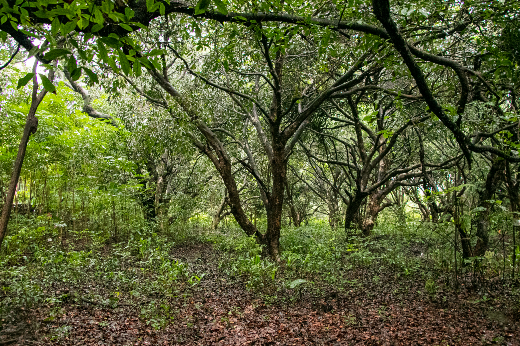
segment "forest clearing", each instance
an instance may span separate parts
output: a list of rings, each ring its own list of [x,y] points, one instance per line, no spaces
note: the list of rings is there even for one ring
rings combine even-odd
[[[520,20],[519,0],[442,1],[336,0],[313,1],[159,0],[0,0],[0,345],[520,345]]]

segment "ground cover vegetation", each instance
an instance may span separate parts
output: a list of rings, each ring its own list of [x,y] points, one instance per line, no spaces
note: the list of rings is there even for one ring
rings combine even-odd
[[[2,212],[0,220],[0,345],[159,344],[324,344],[516,345],[520,343],[520,267],[519,122],[520,5],[519,1],[361,1],[156,1],[0,0],[0,187]]]

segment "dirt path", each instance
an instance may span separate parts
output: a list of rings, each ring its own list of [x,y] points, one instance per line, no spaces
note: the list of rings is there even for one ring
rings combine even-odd
[[[193,345],[483,345],[487,344],[520,345],[520,329],[518,324],[499,312],[487,311],[476,304],[468,303],[462,296],[459,302],[446,301],[434,303],[426,299],[417,299],[412,286],[391,289],[387,286],[381,285],[350,290],[344,294],[331,293],[319,299],[306,296],[300,301],[278,305],[265,305],[259,297],[247,291],[237,279],[228,277],[218,269],[218,254],[208,245],[201,244],[179,247],[174,250],[173,257],[188,263],[190,272],[206,274],[197,287],[186,289],[186,294],[172,302],[172,323],[162,330],[156,330],[139,319],[139,307],[129,306],[107,309],[87,302],[65,306],[63,315],[52,322],[32,321],[38,327],[31,329],[38,334],[24,337],[25,342],[0,343],[0,345]],[[53,341],[46,335],[58,335],[61,331],[63,336]],[[39,316],[36,310],[32,316]]]

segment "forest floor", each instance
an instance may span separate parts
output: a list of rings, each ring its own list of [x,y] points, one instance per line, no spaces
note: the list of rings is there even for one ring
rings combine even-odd
[[[49,319],[50,308],[46,306],[20,312],[18,322],[4,326],[0,340],[0,345],[382,345],[520,345],[520,319],[508,313],[502,300],[492,299],[502,293],[489,291],[489,299],[478,299],[470,289],[462,289],[458,292],[438,292],[433,296],[424,293],[424,282],[417,282],[411,277],[404,279],[389,275],[376,280],[366,279],[366,273],[351,271],[353,286],[340,292],[326,286],[319,297],[306,290],[287,292],[286,299],[268,300],[261,294],[248,291],[241,279],[228,276],[218,265],[221,254],[209,244],[186,244],[173,248],[172,256],[187,263],[191,272],[205,274],[198,285],[185,287],[178,297],[170,301],[171,323],[157,330],[140,317],[140,304],[103,305],[87,299],[76,300],[62,306],[55,318]]]

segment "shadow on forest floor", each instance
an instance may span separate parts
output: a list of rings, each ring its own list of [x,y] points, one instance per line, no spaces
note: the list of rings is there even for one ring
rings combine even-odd
[[[140,318],[145,303],[126,303],[123,298],[113,305],[103,304],[84,298],[67,300],[57,310],[44,306],[27,311],[20,311],[18,323],[4,324],[0,334],[0,345],[244,345],[484,345],[489,344],[520,345],[520,325],[518,318],[503,312],[491,293],[490,299],[476,299],[467,290],[460,293],[438,292],[433,296],[423,293],[424,283],[411,277],[405,279],[392,276],[366,278],[367,272],[350,271],[352,285],[340,292],[326,287],[319,296],[304,289],[296,299],[293,291],[285,290],[286,297],[279,296],[266,302],[265,296],[249,292],[239,278],[231,277],[218,267],[222,254],[207,243],[195,244],[188,243],[171,249],[172,257],[188,264],[189,272],[199,275],[193,284],[185,284],[176,296],[156,307],[171,318],[163,329],[152,328],[153,316],[147,320]],[[141,297],[148,305],[154,303],[154,296]]]

